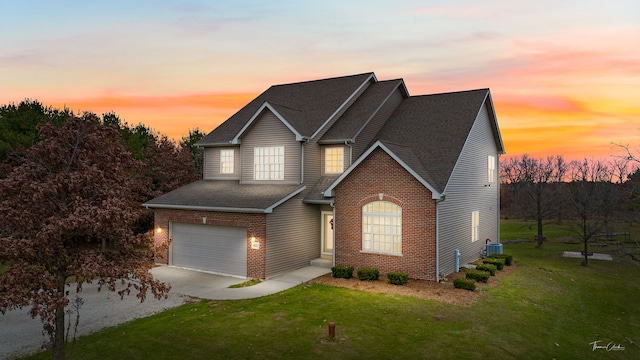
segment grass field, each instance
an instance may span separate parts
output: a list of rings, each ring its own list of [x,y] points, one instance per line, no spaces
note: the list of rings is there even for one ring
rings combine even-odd
[[[471,306],[457,306],[400,296],[381,295],[320,285],[302,285],[279,294],[251,300],[200,302],[183,306],[81,338],[67,348],[73,359],[415,359],[640,359],[640,265],[627,258],[617,256],[614,261],[592,261],[589,267],[580,266],[580,259],[562,258],[563,250],[579,251],[581,246],[549,241],[543,250],[534,249],[532,243],[505,244],[504,251],[514,256],[516,269],[511,275],[502,277],[498,286],[480,289],[486,294]],[[328,338],[327,322],[336,323],[336,340]],[[594,341],[599,346],[619,346],[619,350],[593,348]],[[50,353],[40,353],[32,359],[49,359]]]
[[[537,226],[535,220],[509,219],[501,219],[501,233],[500,235],[501,241],[521,239],[528,239],[533,240],[536,233],[537,235]],[[566,220],[559,224],[552,221],[545,222],[543,226],[543,233],[545,237],[549,239],[556,238],[574,236],[576,235],[575,229],[575,225],[571,220]],[[610,223],[610,227],[613,231],[622,232],[629,232],[632,239],[638,238],[640,234],[640,225],[636,224],[633,226],[628,223]]]

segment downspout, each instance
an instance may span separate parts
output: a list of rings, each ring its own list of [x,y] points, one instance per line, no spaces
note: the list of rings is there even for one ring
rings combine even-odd
[[[336,211],[334,203],[334,201],[331,201],[330,204],[331,207],[333,212],[333,230],[332,234],[333,238],[333,247],[332,262],[332,266],[336,266],[335,257],[336,259],[336,215]]]
[[[439,218],[440,210],[439,212],[440,203],[444,201],[447,194],[443,193],[440,196],[440,198],[436,200],[436,256],[436,282],[440,282],[439,258],[439,248],[440,234],[439,227],[440,223]]]
[[[352,162],[352,158],[353,150],[352,145],[350,145],[349,140],[345,140],[344,144],[349,148],[349,163],[347,167],[347,168],[351,166]]]
[[[303,138],[303,141],[301,141],[301,160],[300,167],[301,171],[300,176],[300,184],[303,184],[304,182],[304,145],[309,142],[309,138]]]
[[[500,173],[500,153],[498,153],[497,156],[497,162],[496,169],[497,173],[498,173],[496,177],[497,181],[497,197],[496,195],[497,201],[497,215],[498,213],[497,222],[497,236],[496,243],[500,244],[501,243],[500,238],[501,240],[501,227],[500,222],[501,216],[500,197],[501,193],[500,186],[501,188]]]

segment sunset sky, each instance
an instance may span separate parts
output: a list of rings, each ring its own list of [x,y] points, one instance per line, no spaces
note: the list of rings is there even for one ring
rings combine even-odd
[[[90,1],[0,0],[0,104],[18,103],[26,98],[35,99],[48,106],[101,113],[113,111],[130,124],[142,123],[176,140],[196,127],[207,133],[271,85],[374,71],[379,80],[403,78],[411,95],[416,95],[490,87],[508,156],[517,156],[525,152],[537,156],[561,154],[570,159],[607,156],[620,151],[611,142],[640,147],[640,0],[564,1],[560,0],[412,1],[288,1],[154,1],[130,0]]]

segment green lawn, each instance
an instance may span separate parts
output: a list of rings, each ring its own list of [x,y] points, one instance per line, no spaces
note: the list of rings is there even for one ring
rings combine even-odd
[[[512,274],[501,278],[498,286],[482,289],[486,295],[471,306],[455,306],[401,296],[379,295],[321,285],[302,285],[282,293],[259,299],[201,302],[187,305],[81,338],[68,349],[73,359],[393,359],[628,359],[640,357],[640,265],[626,258],[616,258],[614,262],[594,261],[586,268],[580,265],[580,259],[562,258],[563,250],[579,251],[581,246],[549,241],[543,250],[533,249],[533,243],[505,244],[504,251],[513,255],[517,268]],[[610,343],[624,347],[621,351],[592,350],[594,340],[603,347]],[[336,324],[336,341],[328,338],[328,321]],[[46,359],[51,355],[43,353],[32,358]]]
[[[502,241],[508,240],[525,239],[533,240],[536,233],[537,235],[537,228],[536,221],[532,220],[512,219],[501,219],[500,223],[501,229],[500,237]],[[559,224],[552,221],[545,222],[543,226],[543,233],[545,237],[550,239],[577,235],[574,230],[575,225],[571,220],[566,220]],[[627,223],[610,223],[610,227],[615,231],[620,232],[629,232],[632,239],[637,238],[640,233],[640,227],[636,223],[635,227]]]

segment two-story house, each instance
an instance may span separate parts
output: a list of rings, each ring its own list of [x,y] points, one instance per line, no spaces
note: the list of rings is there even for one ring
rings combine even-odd
[[[204,171],[202,179],[156,198],[143,205],[155,211],[156,262],[241,277],[267,278],[308,265],[320,258],[331,264],[378,268],[383,273],[394,271],[407,272],[411,278],[436,281],[455,270],[456,249],[462,262],[474,261],[485,246],[485,239],[499,240],[499,196],[498,159],[504,150],[490,93],[485,89],[410,97],[402,79],[378,81],[373,72],[356,75],[272,86],[203,138],[197,145],[204,148]]]

